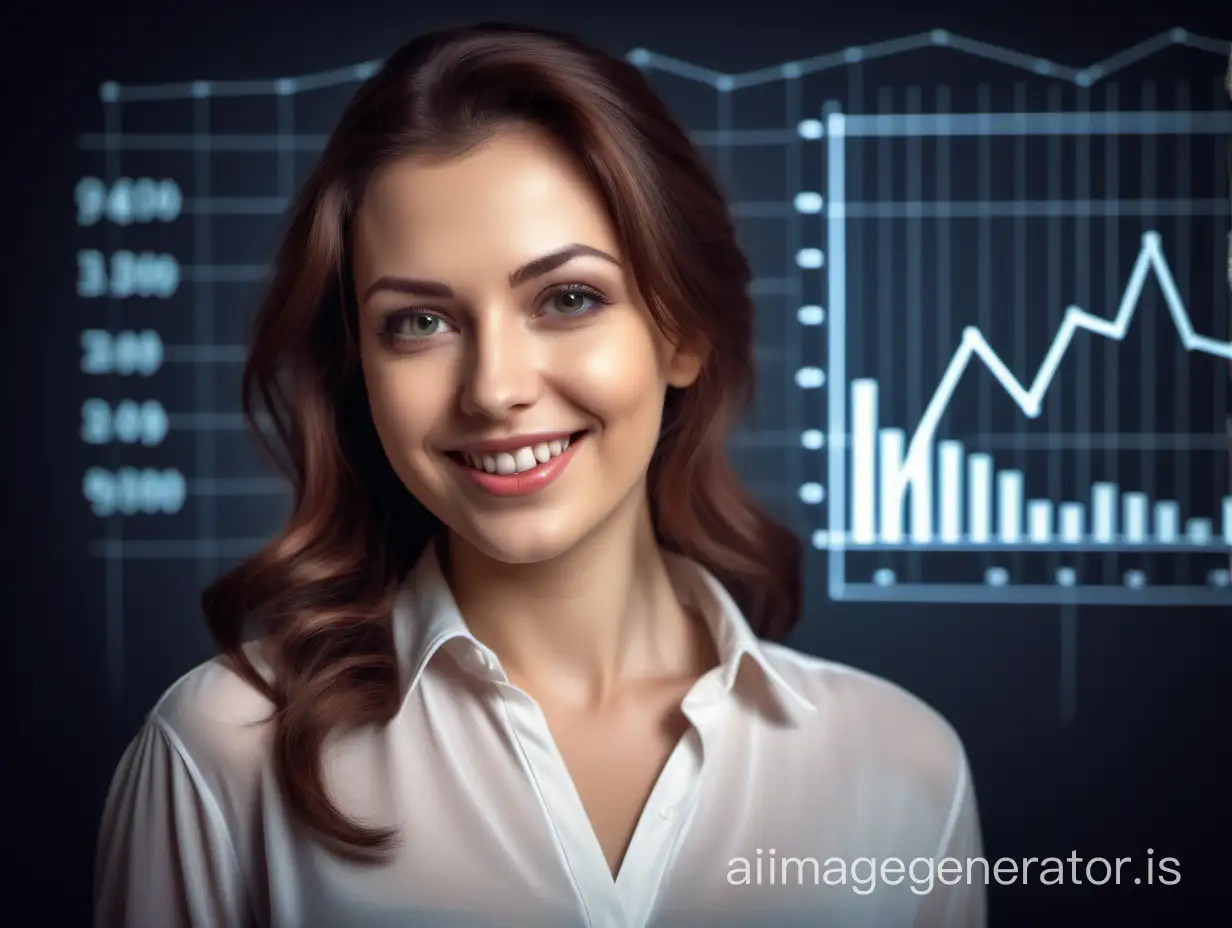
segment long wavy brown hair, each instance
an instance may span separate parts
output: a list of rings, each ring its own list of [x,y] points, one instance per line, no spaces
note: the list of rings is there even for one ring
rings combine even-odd
[[[650,313],[665,333],[704,352],[703,371],[691,388],[670,391],[647,483],[660,545],[700,562],[725,584],[761,637],[780,638],[794,622],[799,607],[801,551],[795,534],[771,520],[740,485],[725,456],[724,440],[752,393],[753,304],[748,293],[751,269],[739,246],[722,192],[688,138],[636,68],[565,35],[520,26],[485,24],[427,34],[403,46],[356,92],[293,207],[255,330],[242,382],[244,412],[252,430],[291,481],[294,509],[285,527],[263,549],[215,581],[203,594],[203,609],[218,645],[239,673],[271,699],[275,773],[294,813],[320,837],[348,856],[380,859],[393,845],[397,833],[351,820],[331,801],[323,777],[322,752],[330,735],[345,729],[387,723],[399,707],[399,675],[391,625],[392,600],[412,565],[441,526],[394,475],[372,425],[358,354],[355,301],[350,270],[352,223],[366,185],[383,166],[409,156],[451,157],[471,149],[505,126],[536,126],[574,155],[606,205]],[[262,637],[269,673],[259,673],[240,645],[253,634]]]

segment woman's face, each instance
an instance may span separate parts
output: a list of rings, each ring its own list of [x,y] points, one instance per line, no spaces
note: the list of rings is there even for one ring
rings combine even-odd
[[[499,134],[482,147],[456,159],[436,162],[409,160],[391,166],[371,184],[358,213],[353,246],[362,364],[376,428],[392,466],[410,491],[457,535],[491,557],[506,563],[533,563],[557,557],[587,538],[624,508],[645,505],[645,475],[657,442],[666,389],[690,385],[700,370],[697,357],[673,348],[657,329],[636,289],[601,201],[566,155],[541,136],[521,130]]]

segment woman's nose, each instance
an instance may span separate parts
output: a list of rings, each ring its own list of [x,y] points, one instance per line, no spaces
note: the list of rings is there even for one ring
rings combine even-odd
[[[538,353],[532,336],[519,318],[504,317],[488,320],[474,329],[467,348],[461,398],[463,410],[468,414],[493,419],[504,418],[511,410],[532,405],[538,397],[541,385]]]

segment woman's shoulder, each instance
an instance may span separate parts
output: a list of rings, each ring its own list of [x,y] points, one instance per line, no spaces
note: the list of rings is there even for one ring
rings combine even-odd
[[[264,693],[238,672],[227,657],[220,655],[197,665],[182,675],[163,692],[147,716],[144,729],[161,733],[168,747],[209,779],[254,773],[265,761],[274,705]],[[261,657],[261,643],[253,642],[244,646],[245,653],[262,678],[269,680],[269,666]]]
[[[766,643],[763,647],[767,660],[789,685],[817,709],[813,717],[817,730],[811,743],[822,744],[855,761],[889,770],[910,771],[922,779],[933,782],[944,793],[968,776],[965,748],[955,728],[937,709],[905,687],[873,673],[835,661],[817,657],[777,643]]]
[[[246,900],[243,875],[257,836],[255,829],[268,757],[270,702],[220,656],[194,667],[169,686],[155,704],[119,760],[109,788],[100,825],[96,862],[95,917],[96,924],[171,924],[191,911],[193,924],[241,924]]]

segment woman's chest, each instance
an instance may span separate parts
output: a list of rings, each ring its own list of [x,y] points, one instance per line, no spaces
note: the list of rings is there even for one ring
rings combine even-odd
[[[903,822],[869,788],[870,778],[823,760],[800,736],[780,742],[744,731],[730,721],[700,730],[681,720],[640,712],[600,724],[531,706],[508,707],[445,731],[424,727],[412,736],[356,742],[334,755],[329,766],[331,793],[352,818],[397,828],[399,842],[389,860],[377,866],[342,862],[291,838],[279,842],[275,815],[266,834],[277,872],[271,871],[271,908],[298,915],[272,924],[302,925],[403,923],[423,924],[653,925],[656,912],[672,912],[677,920],[713,904],[736,912],[748,904],[761,913],[818,905],[826,894],[827,860],[902,851]],[[848,873],[842,899],[852,901],[854,881],[864,877]],[[596,912],[610,912],[615,921],[594,918]]]

